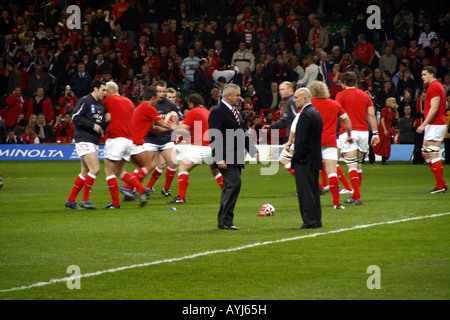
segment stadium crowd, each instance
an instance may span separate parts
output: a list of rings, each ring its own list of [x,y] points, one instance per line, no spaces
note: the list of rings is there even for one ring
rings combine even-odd
[[[76,1],[81,10],[81,29],[72,29],[70,25],[76,23],[65,10],[71,1],[22,1],[11,1],[2,10],[0,20],[0,103],[2,123],[1,143],[72,143],[73,131],[71,116],[77,100],[90,92],[92,79],[113,80],[119,84],[120,94],[130,98],[137,107],[144,89],[162,79],[178,93],[178,105],[182,111],[188,111],[186,99],[193,91],[202,95],[209,110],[218,104],[224,84],[232,82],[240,86],[242,91],[241,112],[248,127],[257,131],[265,125],[277,122],[285,113],[284,100],[279,93],[279,85],[284,81],[294,82],[298,87],[306,87],[315,80],[323,80],[327,85],[333,98],[342,89],[340,78],[344,72],[353,71],[358,75],[358,87],[370,95],[380,118],[387,99],[394,98],[397,106],[389,131],[394,143],[415,143],[418,147],[414,163],[421,163],[420,149],[422,136],[414,132],[423,119],[423,93],[426,89],[422,83],[421,70],[428,65],[437,69],[437,79],[444,85],[449,105],[450,85],[449,59],[450,55],[450,12],[443,1],[436,0],[420,5],[402,0],[371,1],[381,8],[381,29],[367,28],[367,1],[321,0],[240,1],[236,0],[208,1],[167,1],[145,0]],[[254,135],[257,143],[270,142],[270,133],[267,137]],[[282,129],[278,135],[282,143],[288,139]]]

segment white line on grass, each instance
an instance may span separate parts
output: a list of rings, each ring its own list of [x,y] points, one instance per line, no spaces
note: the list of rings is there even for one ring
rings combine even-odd
[[[73,281],[77,279],[91,277],[109,273],[113,273],[126,270],[160,264],[180,261],[220,253],[225,253],[237,251],[260,246],[297,240],[338,233],[355,230],[368,228],[381,225],[393,224],[410,221],[444,216],[450,214],[450,212],[442,213],[423,216],[413,217],[397,220],[362,225],[325,232],[314,233],[305,235],[282,239],[255,243],[233,248],[208,251],[198,253],[186,256],[175,258],[167,259],[121,267],[99,271],[91,273],[81,274],[77,276],[73,276],[56,279],[52,279],[47,282],[39,282],[34,284],[23,286],[6,289],[0,289],[0,293],[23,290],[25,290],[37,287],[41,287],[62,282]]]

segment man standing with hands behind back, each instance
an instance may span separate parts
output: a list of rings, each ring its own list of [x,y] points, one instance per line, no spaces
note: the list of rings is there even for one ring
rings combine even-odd
[[[295,177],[300,210],[302,217],[303,223],[300,229],[313,229],[322,227],[321,216],[322,216],[321,209],[319,181],[319,171],[322,170],[322,155],[321,140],[323,123],[322,118],[318,110],[314,108],[310,101],[312,97],[310,91],[305,88],[299,88],[294,94],[294,101],[300,112],[292,124],[291,132],[295,132],[294,149],[294,153],[291,164],[295,172]]]
[[[259,154],[257,149],[250,140],[249,136],[245,131],[243,120],[236,107],[240,99],[240,87],[234,84],[229,84],[224,87],[221,102],[211,112],[208,120],[210,144],[214,161],[212,168],[218,167],[223,177],[223,189],[220,201],[220,207],[218,215],[218,228],[228,230],[237,230],[242,229],[235,226],[233,222],[234,214],[234,210],[241,188],[241,171],[244,167],[245,149],[249,152],[251,156],[259,160]]]

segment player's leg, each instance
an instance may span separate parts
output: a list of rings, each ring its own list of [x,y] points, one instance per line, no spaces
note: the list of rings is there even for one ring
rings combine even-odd
[[[88,172],[88,168],[87,167],[81,159],[80,164],[81,162],[81,168],[80,173],[77,177],[75,181],[72,189],[68,199],[66,202],[65,206],[68,208],[76,210],[80,209],[77,203],[76,204],[76,199],[79,193],[82,189],[84,185],[85,181],[85,178]]]
[[[279,158],[280,163],[282,164],[284,168],[290,172],[292,176],[295,176],[295,172],[293,168],[291,168],[291,161],[294,151],[292,150],[287,151],[284,147]]]
[[[87,209],[96,209],[90,200],[90,192],[97,176],[100,171],[100,165],[97,152],[92,152],[83,156],[81,160],[86,167],[88,172],[85,178],[82,201],[81,202],[81,206]]]
[[[157,161],[157,165],[153,172],[151,177],[147,185],[147,188],[152,188],[155,183],[159,178],[164,170],[166,163],[165,159],[164,159],[159,151],[155,150],[150,150],[151,156],[151,157],[156,159]]]
[[[433,173],[435,177],[436,183],[436,187],[428,192],[432,194],[437,193],[442,193],[446,191],[447,187],[443,175],[443,166],[440,157],[439,153],[441,142],[436,141],[424,140],[423,145],[422,151],[422,155],[425,161],[428,165]]]
[[[339,181],[337,176],[337,172],[336,168],[337,160],[333,159],[324,159],[324,170],[327,174],[329,176],[327,176],[329,184],[329,188],[331,195],[332,193],[333,204],[333,208],[338,209],[344,209],[344,208],[340,203],[339,185]]]
[[[223,189],[223,177],[219,169],[218,168],[214,168],[210,165],[209,164],[210,170],[212,174],[216,180],[218,184],[221,189],[222,191]]]
[[[189,182],[189,172],[198,165],[189,159],[190,158],[185,157],[180,164],[178,168],[178,195],[175,199],[168,202],[168,203],[173,204],[177,204],[186,203],[186,193]]]
[[[176,155],[175,150],[173,147],[171,147],[161,151],[161,154],[167,164],[167,166],[165,178],[165,184],[163,189],[162,190],[163,195],[167,197],[171,197],[171,192],[170,188],[175,175],[177,170],[175,155]]]

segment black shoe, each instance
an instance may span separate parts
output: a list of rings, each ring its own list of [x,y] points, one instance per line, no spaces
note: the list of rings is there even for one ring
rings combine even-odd
[[[296,229],[315,229],[323,227],[321,223],[307,224],[303,223],[301,227],[293,228]]]
[[[429,194],[445,193],[447,189],[445,187],[442,189],[438,189],[437,187],[435,188],[430,191],[429,190]]]
[[[169,190],[171,189],[167,190],[164,188],[162,188],[161,192],[165,197],[169,197],[173,196],[171,194],[171,190]]]
[[[237,227],[233,225],[229,226],[221,225],[223,226],[219,226],[218,229],[225,230],[236,230],[245,229],[242,227]]]
[[[167,202],[169,204],[184,204],[186,203],[186,199],[185,198],[181,199],[180,199],[178,195],[176,198],[172,200]]]

